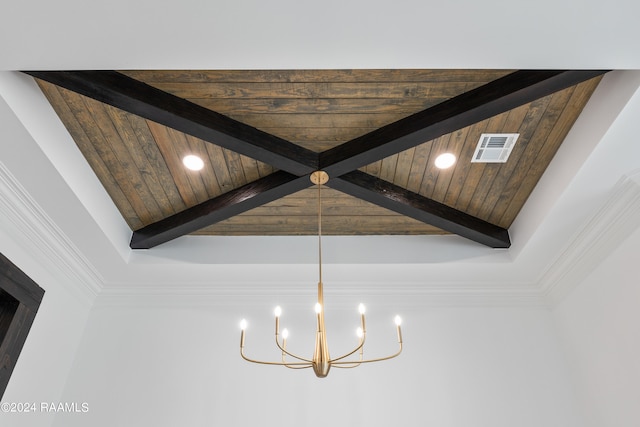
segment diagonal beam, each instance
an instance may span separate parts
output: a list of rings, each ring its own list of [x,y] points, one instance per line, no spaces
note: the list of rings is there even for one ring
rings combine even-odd
[[[601,70],[538,71],[518,71],[496,80],[427,109],[371,132],[320,154],[319,168],[324,170],[332,177],[336,177],[439,137],[523,105],[608,72]]]
[[[114,71],[26,71],[27,74],[147,119],[271,165],[276,168],[300,176],[317,170],[318,154],[312,151],[215,112]]]
[[[311,185],[308,176],[299,177],[282,171],[278,171],[265,177],[166,218],[134,232],[129,246],[133,249],[148,249],[229,218],[303,189],[307,188]]]
[[[335,189],[391,210],[477,242],[495,248],[508,248],[511,244],[507,230],[433,200],[412,192],[388,182],[359,171],[353,171],[331,180],[326,184]]]
[[[330,186],[344,192],[489,246],[499,248],[509,247],[510,241],[506,230],[356,170],[361,167],[412,147],[600,75],[607,71],[518,71],[502,78],[320,154],[316,153],[113,71],[83,71],[79,72],[26,72],[31,75],[148,119],[269,164],[286,172],[278,172],[136,231],[131,242],[131,248],[150,248],[310,186],[306,174],[322,168],[331,176]]]

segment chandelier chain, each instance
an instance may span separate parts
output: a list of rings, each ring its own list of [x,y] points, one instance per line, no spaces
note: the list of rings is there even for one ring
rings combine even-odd
[[[321,240],[322,234],[322,212],[321,205],[322,207],[321,200],[321,184],[319,180],[317,185],[318,191],[318,240],[319,274],[319,282],[322,283],[322,238]]]

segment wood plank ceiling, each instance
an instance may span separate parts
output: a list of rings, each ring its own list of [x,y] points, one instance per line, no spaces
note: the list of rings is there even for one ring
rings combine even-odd
[[[123,71],[117,74],[136,83],[141,82],[275,137],[264,141],[286,147],[287,141],[331,165],[341,179],[330,181],[322,192],[323,234],[335,235],[406,234],[441,234],[449,232],[439,224],[425,223],[419,215],[404,212],[404,200],[432,201],[507,231],[601,79],[602,72],[582,76],[559,90],[553,90],[513,108],[461,126],[436,137],[407,145],[408,149],[392,150],[364,165],[353,163],[358,171],[340,170],[340,161],[351,158],[349,142],[362,152],[369,134],[376,149],[376,134],[393,133],[402,119],[411,127],[423,111],[428,112],[496,81],[516,75],[507,70],[282,70],[278,71]],[[226,215],[217,222],[187,232],[204,235],[312,235],[317,233],[317,193],[311,183],[285,179],[281,167],[251,157],[251,147],[244,154],[132,113],[61,87],[67,86],[46,73],[33,72],[41,88],[133,232],[146,229],[206,202],[236,196],[253,183],[263,191],[281,191],[248,210]],[[507,163],[470,163],[481,133],[520,133],[518,140]],[[185,169],[181,159],[192,152],[205,160],[205,168],[197,173]],[[434,165],[435,157],[444,152],[454,153],[458,159],[453,168],[439,171]],[[386,191],[401,194],[400,209],[391,203],[378,203],[378,197]],[[289,172],[300,176],[309,175],[303,155]],[[248,137],[259,149],[261,142]],[[368,195],[372,188],[377,188],[378,194]],[[295,188],[283,184],[297,182]]]

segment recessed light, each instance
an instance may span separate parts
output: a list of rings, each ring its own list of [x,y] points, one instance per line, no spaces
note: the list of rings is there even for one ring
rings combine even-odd
[[[445,169],[451,167],[456,161],[456,157],[454,154],[450,153],[444,153],[440,155],[435,159],[435,166],[441,169]]]
[[[202,169],[204,167],[204,163],[202,159],[200,157],[193,155],[188,155],[183,158],[183,164],[189,169],[194,171],[198,171]]]

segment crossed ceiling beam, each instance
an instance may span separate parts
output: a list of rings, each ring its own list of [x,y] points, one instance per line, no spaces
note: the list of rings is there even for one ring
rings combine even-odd
[[[511,245],[508,230],[462,212],[388,182],[362,172],[357,169],[403,151],[606,73],[606,70],[536,70],[515,72],[321,153],[317,153],[114,71],[27,71],[29,75],[174,129],[273,166],[277,172],[134,231],[130,245],[134,249],[148,249],[311,186],[308,175],[317,170],[324,170],[331,176],[327,186],[493,248],[507,248]]]

